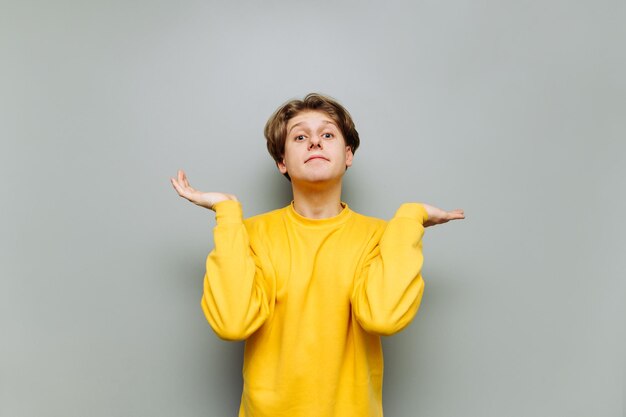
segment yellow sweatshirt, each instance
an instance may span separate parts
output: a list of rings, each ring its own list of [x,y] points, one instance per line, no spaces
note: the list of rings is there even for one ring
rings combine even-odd
[[[392,335],[408,325],[416,313],[422,297],[424,285],[421,275],[423,223],[428,218],[424,207],[417,203],[403,204],[389,222],[355,213],[346,204],[338,216],[325,219],[310,219],[297,214],[292,205],[243,220],[241,205],[233,200],[216,203],[215,249],[208,255],[201,306],[209,323],[220,338],[228,340],[246,340],[243,369],[244,384],[239,417],[353,417],[382,416],[383,359],[380,335]]]

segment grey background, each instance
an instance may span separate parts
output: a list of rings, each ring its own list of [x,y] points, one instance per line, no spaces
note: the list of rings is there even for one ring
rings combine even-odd
[[[316,90],[336,97],[352,112],[363,142],[347,175],[344,199],[358,212],[388,219],[403,201],[422,201],[448,209],[464,207],[467,220],[428,229],[424,240],[426,293],[419,314],[408,329],[384,341],[386,364],[384,395],[386,416],[612,417],[624,415],[624,331],[626,327],[624,154],[626,123],[626,9],[624,1],[293,2],[39,1],[3,1],[0,16],[0,168],[2,177],[0,291],[0,416],[235,416],[240,394],[242,344],[219,341],[204,319],[199,305],[205,257],[212,247],[213,214],[176,197],[168,178],[184,167],[196,188],[234,193],[242,200],[247,217],[288,203],[290,189],[266,152],[261,130],[269,114],[284,101]]]

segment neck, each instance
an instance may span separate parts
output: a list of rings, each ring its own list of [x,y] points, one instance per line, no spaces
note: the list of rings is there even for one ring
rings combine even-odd
[[[322,219],[336,216],[342,211],[343,207],[341,204],[341,193],[342,185],[340,180],[339,182],[329,187],[327,184],[322,186],[313,184],[296,184],[292,182],[292,186],[294,201],[294,208],[298,214],[308,218],[317,219]]]

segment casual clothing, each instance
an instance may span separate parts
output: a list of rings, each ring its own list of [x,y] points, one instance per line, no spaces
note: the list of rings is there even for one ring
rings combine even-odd
[[[339,215],[324,219],[311,219],[299,215],[292,205],[243,220],[241,204],[229,200],[216,204],[215,248],[207,257],[202,307],[208,321],[219,337],[228,340],[246,340],[243,370],[244,385],[239,417],[321,417],[382,416],[383,359],[380,335],[392,335],[407,326],[417,312],[423,293],[424,283],[421,276],[423,223],[428,218],[424,207],[417,203],[403,204],[389,222],[355,213],[345,203]]]

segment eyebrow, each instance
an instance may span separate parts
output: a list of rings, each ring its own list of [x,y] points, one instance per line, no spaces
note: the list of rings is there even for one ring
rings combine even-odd
[[[297,123],[290,128],[287,133],[289,134],[294,128],[300,125],[305,122],[301,122]],[[338,128],[338,127],[333,121],[327,120],[322,121],[326,123],[326,124],[330,124]]]

